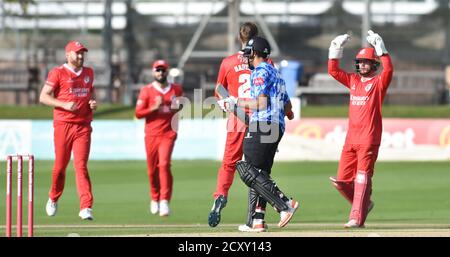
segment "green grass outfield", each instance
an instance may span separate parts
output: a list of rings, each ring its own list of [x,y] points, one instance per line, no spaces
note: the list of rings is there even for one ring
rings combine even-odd
[[[411,106],[383,105],[383,117],[388,118],[450,118],[450,105],[430,106]],[[0,106],[0,119],[52,119],[52,108],[43,105],[23,106]],[[324,117],[329,117],[334,118],[338,117],[347,118],[348,114],[348,106],[344,105],[334,106],[304,106],[301,110],[301,117],[315,118]],[[134,119],[134,106],[129,106],[105,104],[100,103],[98,110],[94,114],[94,119]],[[196,118],[225,117],[224,113],[219,109],[208,106],[203,106],[203,109],[197,108],[195,112],[193,104],[190,108],[184,108],[181,113],[184,118]]]
[[[217,171],[220,163],[213,161],[173,161],[174,189],[171,205],[172,216],[164,218],[149,214],[149,191],[145,161],[90,161],[89,165],[94,195],[94,221],[81,221],[78,216],[78,201],[71,162],[67,174],[65,191],[59,202],[58,212],[55,217],[46,217],[45,206],[49,189],[52,161],[37,161],[35,182],[35,236],[66,236],[73,233],[83,236],[167,235],[184,233],[195,236],[204,233],[215,233],[220,236],[232,232],[236,232],[237,225],[245,222],[247,205],[247,190],[236,174],[235,181],[230,192],[228,206],[222,211],[222,223],[217,228],[208,228],[207,217],[212,204],[212,194],[215,188]],[[392,229],[418,227],[433,228],[449,228],[450,224],[450,161],[441,162],[377,162],[372,199],[376,204],[366,223],[367,229]],[[350,206],[330,184],[328,177],[336,174],[337,162],[277,162],[274,166],[272,175],[282,190],[300,201],[300,208],[289,225],[283,229],[277,228],[278,216],[272,208],[267,209],[267,219],[272,233],[293,232],[308,230],[312,232],[343,231],[342,225],[347,219]],[[0,236],[4,236],[5,208],[5,162],[1,162],[0,183]],[[26,224],[26,195],[24,191],[24,224]],[[25,176],[24,185],[28,182]],[[13,216],[15,221],[15,210]]]

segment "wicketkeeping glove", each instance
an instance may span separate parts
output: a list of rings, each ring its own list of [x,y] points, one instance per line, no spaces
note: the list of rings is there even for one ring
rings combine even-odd
[[[383,40],[379,34],[375,33],[371,30],[369,30],[368,33],[367,40],[375,49],[376,53],[378,56],[382,56],[383,54],[387,54],[388,52],[385,47]]]
[[[348,34],[344,34],[338,36],[331,41],[331,44],[329,50],[329,59],[338,59],[342,58],[343,54],[343,48],[348,41],[350,40],[350,36]]]

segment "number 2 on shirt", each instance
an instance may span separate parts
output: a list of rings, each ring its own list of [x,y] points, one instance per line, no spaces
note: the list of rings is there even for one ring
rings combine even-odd
[[[245,98],[250,98],[250,74],[249,74],[243,73],[245,74],[240,74],[238,78],[238,83],[239,81],[240,85],[238,89],[238,97]]]

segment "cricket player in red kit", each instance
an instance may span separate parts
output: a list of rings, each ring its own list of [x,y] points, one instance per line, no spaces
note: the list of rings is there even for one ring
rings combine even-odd
[[[218,172],[216,190],[213,195],[214,199],[213,206],[208,217],[208,222],[209,226],[214,227],[220,223],[220,211],[225,207],[227,202],[228,192],[233,182],[237,161],[241,160],[243,155],[243,142],[245,135],[246,125],[231,112],[227,121],[227,135],[222,164]],[[230,95],[235,97],[246,98],[250,98],[250,78],[251,72],[248,67],[247,61],[243,56],[243,52],[240,51],[222,60],[217,80],[217,84],[221,84],[228,89]],[[246,22],[240,26],[238,38],[243,49],[248,41],[258,34],[258,28],[254,23]]]
[[[350,228],[356,228],[363,227],[368,213],[374,205],[370,198],[372,191],[372,178],[381,140],[382,130],[382,104],[393,75],[393,64],[382,39],[379,35],[370,30],[366,39],[373,47],[362,48],[356,55],[355,63],[356,73],[347,73],[339,68],[339,61],[343,53],[343,47],[350,38],[347,34],[336,37],[331,43],[329,51],[328,71],[330,75],[350,90],[349,115],[348,131],[340,159],[337,177],[330,177],[333,184],[337,189],[352,205],[349,220],[343,227]],[[380,74],[376,74],[380,59],[383,69]]]
[[[49,106],[55,107],[53,112],[54,120],[54,135],[55,161],[52,173],[52,183],[49,194],[49,199],[46,206],[46,211],[48,216],[55,216],[57,209],[57,202],[63,192],[65,182],[66,168],[70,160],[72,151],[74,156],[74,163],[77,189],[80,200],[80,210],[79,215],[82,220],[93,220],[92,212],[93,198],[90,180],[87,165],[90,150],[93,112],[97,107],[95,97],[93,84],[94,78],[94,73],[91,68],[83,66],[85,55],[88,49],[79,42],[71,41],[65,47],[67,63],[55,68],[49,72],[46,82],[40,94],[40,102]]]
[[[145,117],[145,141],[148,173],[150,188],[150,213],[162,216],[168,216],[170,213],[169,204],[172,195],[173,181],[171,170],[171,157],[177,135],[178,117],[176,114],[181,108],[178,97],[183,96],[183,91],[181,85],[170,83],[167,80],[169,66],[167,62],[163,60],[157,60],[152,64],[153,74],[155,81],[141,88],[137,102],[135,112],[135,116],[140,119]]]

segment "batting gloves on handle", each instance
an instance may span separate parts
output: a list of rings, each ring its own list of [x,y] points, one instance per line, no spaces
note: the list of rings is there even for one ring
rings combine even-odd
[[[217,102],[220,108],[225,112],[233,111],[236,107],[238,99],[239,98],[237,98],[233,96],[229,96],[229,97],[219,100]]]
[[[376,53],[378,56],[382,56],[383,54],[387,54],[388,52],[385,47],[383,40],[379,34],[375,33],[371,30],[369,30],[368,33],[367,40],[375,49]]]
[[[329,50],[329,59],[338,59],[342,58],[343,54],[343,49],[345,44],[350,40],[350,36],[348,34],[344,34],[338,36],[331,41],[331,44]]]

